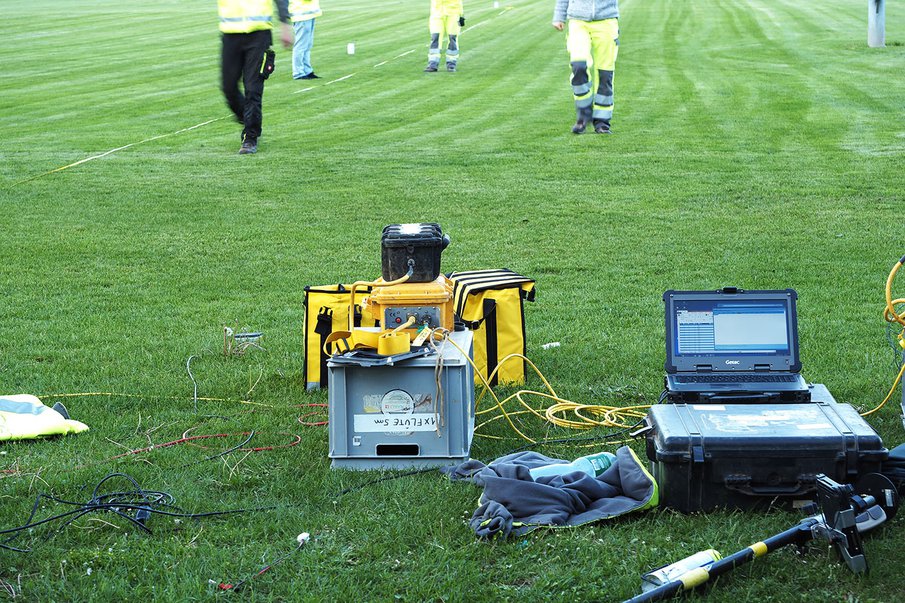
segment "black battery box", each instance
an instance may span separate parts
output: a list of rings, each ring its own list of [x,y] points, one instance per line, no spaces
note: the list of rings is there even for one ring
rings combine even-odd
[[[415,223],[413,224],[392,224],[385,227],[381,234],[382,276],[385,281],[396,280],[406,275],[411,266],[414,270],[407,283],[418,283],[431,282],[439,277],[441,253],[450,243],[449,237],[443,233],[439,224],[433,223]]]
[[[684,512],[708,511],[716,508],[739,509],[763,508],[775,504],[790,506],[813,499],[817,474],[822,473],[841,483],[856,481],[863,474],[879,471],[889,453],[879,436],[851,406],[830,401],[817,401],[805,404],[762,405],[758,404],[662,404],[653,406],[645,421],[649,427],[646,444],[652,472],[659,485],[661,504]]]

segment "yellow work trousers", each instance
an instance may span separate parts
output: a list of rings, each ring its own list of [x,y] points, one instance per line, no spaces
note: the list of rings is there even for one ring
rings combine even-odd
[[[459,16],[439,16],[431,15],[429,22],[429,29],[431,36],[428,59],[429,63],[437,64],[440,60],[441,50],[445,40],[448,36],[448,44],[446,48],[446,59],[448,63],[456,63],[458,59],[459,51],[457,38],[460,32]]]
[[[579,114],[590,111],[593,105],[593,120],[608,122],[612,117],[614,104],[613,87],[613,77],[618,50],[618,19],[610,19],[595,21],[584,21],[572,19],[568,21],[567,46],[573,71],[572,78],[573,97]]]

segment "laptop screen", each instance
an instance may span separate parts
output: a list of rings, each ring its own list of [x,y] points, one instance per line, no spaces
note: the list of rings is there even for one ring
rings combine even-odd
[[[676,304],[676,354],[788,354],[789,346],[786,310],[784,304],[777,302],[752,303],[744,302],[715,302],[711,300],[680,302]]]
[[[669,291],[663,296],[666,302],[667,370],[691,370],[699,366],[710,366],[714,370],[753,370],[756,366],[770,365],[771,370],[797,370],[797,326],[795,312],[795,293],[791,290],[776,291],[743,291],[735,293],[726,293],[719,291]]]

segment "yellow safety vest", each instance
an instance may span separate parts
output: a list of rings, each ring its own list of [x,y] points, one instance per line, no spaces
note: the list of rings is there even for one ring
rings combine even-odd
[[[28,394],[0,395],[0,442],[11,440],[30,439],[58,435],[64,435],[78,433],[89,430],[88,426],[80,422],[66,418],[56,410],[46,406],[36,397]]]
[[[291,21],[296,22],[310,20],[323,15],[319,5],[319,0],[290,0],[289,5],[289,10],[291,17]]]
[[[460,16],[464,14],[463,0],[431,0],[431,16],[439,17],[444,16]]]
[[[224,33],[249,33],[255,31],[272,29],[272,0],[218,0],[218,6],[220,22],[219,30]]]

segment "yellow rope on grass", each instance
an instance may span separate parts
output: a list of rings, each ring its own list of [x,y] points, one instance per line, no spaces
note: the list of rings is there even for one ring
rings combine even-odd
[[[111,392],[82,392],[78,393],[68,393],[46,394],[36,396],[39,398],[62,398],[85,397],[97,397],[101,396],[112,397],[120,397],[146,400],[151,399],[158,399],[184,401],[185,396],[153,396],[138,394],[121,393]],[[198,396],[197,400],[204,401],[225,402],[234,403],[272,408],[278,408],[278,406],[245,400],[238,400],[225,398],[207,397],[202,397]]]

